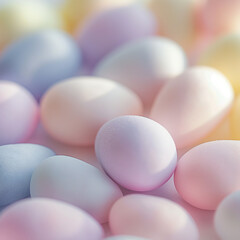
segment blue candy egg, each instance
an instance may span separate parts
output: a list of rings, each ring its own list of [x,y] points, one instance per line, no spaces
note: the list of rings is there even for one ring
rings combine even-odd
[[[26,36],[10,45],[2,54],[0,58],[0,79],[14,81],[24,86],[39,100],[45,91],[51,86],[57,82],[76,75],[78,73],[81,66],[81,53],[79,48],[71,36],[59,30],[43,30]]]
[[[46,147],[40,145],[32,144],[12,144],[0,146],[0,209],[4,206],[12,203],[16,201],[30,196],[30,182],[33,171],[38,165],[41,161],[56,154],[53,151]]]

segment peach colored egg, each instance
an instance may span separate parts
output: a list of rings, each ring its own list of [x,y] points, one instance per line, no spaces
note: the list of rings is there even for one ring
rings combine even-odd
[[[123,115],[130,115],[134,114],[138,115],[142,113],[142,104],[139,98],[131,91],[117,83],[106,79],[90,77],[80,77],[78,78],[68,79],[53,86],[44,96],[41,103],[41,118],[46,131],[55,139],[62,142],[73,145],[93,145],[97,132],[102,125],[109,120],[115,117]]]
[[[78,159],[66,156],[57,156],[48,158],[37,167],[32,176],[30,188],[31,197],[46,197],[64,201],[74,205],[86,211],[100,222],[104,223],[108,221],[108,215],[111,208],[115,201],[121,197],[122,197],[122,192],[116,184],[98,169]]]
[[[215,213],[214,220],[215,230],[222,240],[239,240],[240,238],[240,230],[239,226],[240,218],[240,190],[229,195],[225,198],[223,200],[218,206]]]
[[[167,199],[158,197],[137,194],[133,194],[124,197],[118,200],[113,206],[110,213],[110,228],[114,234],[133,235],[153,240],[195,240],[199,239],[199,234],[195,223],[191,216],[179,205]]]
[[[144,3],[148,1],[146,0],[94,0],[65,0],[61,8],[61,12],[64,20],[66,29],[71,32],[75,32],[74,31],[79,24],[83,24],[83,23],[86,19],[99,12],[119,7],[136,3]]]
[[[25,141],[32,135],[37,125],[39,116],[38,109],[38,105],[36,101],[30,92],[21,86],[15,83],[8,81],[0,81],[0,145],[8,144],[13,143],[17,143]]]
[[[201,19],[203,27],[206,31],[213,35],[217,35],[224,34],[231,32],[239,32],[240,30],[240,14],[239,16],[240,1],[238,0],[206,0],[204,6],[202,10]]]
[[[0,9],[0,27],[1,31],[0,38],[0,46],[3,46],[23,36],[32,32],[44,29],[55,28],[62,28],[62,21],[60,15],[53,6],[45,1],[38,1],[24,0],[20,2],[22,3],[11,1]]]
[[[240,82],[239,78],[240,72],[239,66],[240,62],[240,34],[232,34],[221,37],[214,42],[207,48],[203,52],[199,57],[198,64],[201,65],[212,67],[220,71],[228,78],[232,85],[235,93],[240,94]]]
[[[229,194],[240,189],[240,141],[228,140],[221,140],[217,141],[214,141],[201,144],[188,151],[179,161],[175,173],[175,185],[177,190],[183,199],[192,205],[199,208],[209,210],[215,210],[220,201]]]
[[[159,29],[160,34],[174,40],[180,44],[184,49],[189,50],[192,48],[198,37],[200,30],[200,26],[198,22],[198,17],[201,12],[202,7],[203,3],[203,0],[153,0],[150,2],[150,6],[158,21]]]
[[[117,48],[131,41],[154,35],[156,32],[156,22],[154,17],[150,11],[146,8],[141,5],[131,5],[118,8],[110,9],[110,10],[102,12],[93,17],[88,19],[85,23],[83,27],[78,30],[77,36],[81,50],[82,50],[84,64],[88,66],[93,67],[105,56]]]
[[[128,87],[138,94],[138,95],[146,105],[150,106],[160,89],[164,84],[167,81],[183,72],[187,65],[187,58],[182,48],[177,44],[169,39],[157,37],[150,37],[135,41],[120,47],[105,57],[97,66],[95,70],[95,75],[111,79],[116,81]]]
[[[200,140],[213,130],[224,118],[229,112],[234,97],[233,90],[228,80],[218,71],[212,68],[204,67],[194,67],[187,70],[182,74],[168,82],[160,92],[156,99],[151,112],[151,118],[161,124],[170,132],[178,148],[190,146]]]
[[[105,171],[119,184],[125,188],[137,191],[145,191],[154,189],[163,184],[171,177],[176,166],[177,157],[176,148],[172,138],[166,129],[159,124],[152,120],[144,117],[136,116],[121,116],[110,121],[103,125],[96,136],[95,147],[96,155]]]
[[[101,240],[103,236],[103,231],[101,227],[93,218],[83,211],[71,205],[58,201],[40,198],[38,199],[31,199],[23,200],[12,205],[7,208],[1,213],[0,220],[0,239],[9,240],[80,240]]]
[[[148,240],[146,238],[142,238],[134,236],[118,235],[120,236],[114,236],[106,238],[105,240]]]

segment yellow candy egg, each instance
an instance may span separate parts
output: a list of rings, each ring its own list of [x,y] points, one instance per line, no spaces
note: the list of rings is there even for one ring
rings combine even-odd
[[[230,81],[234,89],[235,93],[240,93],[240,38],[240,34],[233,34],[221,38],[219,39],[211,45],[205,51],[200,57],[198,61],[198,64],[212,67],[217,69],[223,73]]]
[[[0,9],[0,47],[2,47],[8,43],[24,35],[29,33],[40,29],[51,28],[60,28],[62,25],[62,21],[60,16],[54,8],[54,7],[47,3],[43,1],[38,1],[24,0],[24,1],[12,3],[6,5]]]
[[[148,0],[66,0],[62,7],[62,10],[61,10],[63,18],[65,22],[66,28],[66,30],[70,32],[74,32],[74,31],[79,24],[85,20],[85,18],[90,16],[97,12],[103,11],[104,10],[122,6],[134,3],[144,3],[150,1]]]
[[[174,40],[187,50],[191,49],[191,48],[196,40],[198,31],[198,15],[202,6],[203,0],[152,0],[151,5],[150,3],[151,8],[158,20],[159,26],[159,30],[160,34],[168,37]]]
[[[233,139],[238,140],[240,140],[240,95],[238,95],[235,100],[233,105],[230,117],[231,125],[231,132]]]

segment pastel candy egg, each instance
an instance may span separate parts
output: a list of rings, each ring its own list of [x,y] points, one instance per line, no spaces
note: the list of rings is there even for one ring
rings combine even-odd
[[[30,181],[34,170],[42,160],[49,157],[54,155],[53,151],[43,146],[34,144],[14,144],[8,145],[0,146],[0,183],[1,181],[0,190],[0,206],[3,206],[12,203],[16,201],[30,196]]]
[[[201,144],[187,152],[179,161],[175,173],[175,185],[177,190],[184,200],[196,207],[208,210],[215,210],[220,201],[229,194],[240,189],[240,163],[239,159],[240,155],[240,141],[228,140],[221,140],[217,141],[214,141]]]
[[[41,103],[41,115],[43,124],[47,132],[55,139],[68,144],[77,145],[93,145],[97,132],[102,125],[109,120],[115,117],[123,115],[138,115],[142,113],[142,104],[138,97],[131,91],[115,82],[105,79],[90,77],[80,77],[66,80],[52,87],[45,95]]]
[[[234,96],[232,88],[227,79],[221,73],[214,69],[206,67],[194,67],[185,71],[185,72],[168,82],[160,92],[156,99],[151,112],[151,118],[164,126],[171,134],[178,148],[182,148],[193,145],[204,137],[214,129],[224,118],[229,112]]]
[[[240,82],[239,78],[240,72],[239,66],[240,60],[240,34],[234,34],[226,36],[225,36],[219,39],[207,48],[200,56],[198,61],[199,65],[203,65],[212,67],[217,69],[220,71],[228,78],[237,94],[240,93]]]
[[[215,213],[214,220],[215,229],[218,234],[221,238],[223,240],[238,240],[240,237],[240,231],[239,227],[240,217],[240,192],[238,191],[229,195],[219,204]]]
[[[148,240],[145,238],[143,238],[132,236],[120,235],[122,236],[118,235],[120,236],[114,236],[106,238],[105,240]]]
[[[177,157],[176,148],[172,138],[166,129],[159,124],[147,118],[138,116],[123,116],[114,119],[106,123],[98,132],[95,143],[95,147],[96,155],[102,166],[109,176],[114,179],[117,183],[126,188],[137,191],[145,191],[154,189],[165,183],[171,176],[176,166]]]
[[[239,95],[235,98],[234,103],[231,111],[230,118],[230,122],[231,136],[236,140],[240,140],[240,125],[239,127],[240,119],[240,95]]]
[[[194,221],[188,213],[181,206],[167,199],[152,196],[133,194],[124,197],[118,200],[111,209],[109,220],[111,230],[115,234],[133,235],[153,240],[160,240],[158,239],[167,240],[169,239],[174,240],[195,240],[199,239],[198,230]]]
[[[38,1],[24,0],[20,2],[22,3],[17,2],[9,1],[10,2],[0,9],[0,27],[1,31],[0,38],[0,46],[6,45],[8,43],[18,38],[35,31],[48,28],[62,28],[62,21],[60,16],[53,6],[43,1]]]
[[[33,174],[31,181],[31,197],[46,197],[64,201],[74,205],[84,210],[90,214],[100,222],[104,223],[108,221],[108,215],[111,208],[115,201],[122,196],[121,191],[118,186],[98,169],[84,162],[74,158],[65,156],[55,156],[47,159],[39,165]]]
[[[0,238],[6,240],[61,240],[101,240],[103,236],[103,231],[101,227],[93,218],[83,211],[71,205],[58,201],[47,199],[40,199],[31,199],[23,200],[12,205],[3,211],[0,217]]]
[[[78,39],[81,48],[83,53],[83,60],[85,64],[91,67],[94,67],[96,63],[113,50],[122,45],[134,40],[148,36],[154,35],[156,31],[156,24],[155,20],[150,11],[140,5],[133,5],[125,7],[117,8],[102,12],[91,18],[86,21],[82,29],[79,30]]]
[[[61,10],[63,18],[65,21],[66,27],[68,31],[73,32],[78,25],[78,24],[82,24],[88,17],[93,15],[99,12],[106,10],[131,4],[140,2],[140,0],[114,0],[115,1],[109,0],[66,0],[64,2]],[[145,2],[147,0],[141,0],[141,1]]]
[[[239,15],[240,1],[238,0],[207,0],[209,1],[205,1],[204,7],[202,11],[202,15],[201,19],[203,26],[207,32],[208,32],[213,35],[217,35],[224,34],[231,32],[239,32],[240,28],[240,24],[239,23],[240,19]]]
[[[39,116],[37,103],[31,93],[19,85],[12,82],[6,81],[0,81],[0,141],[0,145],[22,142],[26,140],[31,136],[37,125]]]
[[[159,28],[159,32],[164,36],[166,36],[172,39],[178,43],[187,50],[191,49],[196,41],[199,34],[200,28],[198,21],[198,17],[201,12],[203,0],[152,0],[150,3],[151,8],[158,21]]]
[[[165,38],[149,37],[149,38],[138,40],[120,47],[105,57],[97,66],[95,70],[96,75],[114,80],[128,87],[138,94],[142,100],[146,105],[150,105],[158,92],[165,82],[171,78],[174,77],[183,72],[187,64],[186,56],[181,47],[174,42]]]
[[[79,70],[81,57],[79,48],[71,37],[63,32],[58,30],[44,30],[27,36],[14,43],[7,48],[0,57],[0,74],[1,78],[17,82],[26,87],[38,100],[48,88],[55,83],[66,78],[74,76]]]

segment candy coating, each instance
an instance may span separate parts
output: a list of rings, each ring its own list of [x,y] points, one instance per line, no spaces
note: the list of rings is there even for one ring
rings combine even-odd
[[[123,235],[121,236],[114,236],[106,238],[105,240],[148,240],[145,238],[141,238],[133,236],[129,236]]]
[[[140,116],[121,116],[110,121],[103,125],[97,135],[95,143],[95,151],[97,157],[105,171],[119,184],[125,188],[137,191],[145,191],[154,189],[165,183],[171,176],[176,166],[177,157],[176,148],[171,136],[166,129],[154,121]]]
[[[45,95],[41,103],[41,115],[43,124],[47,132],[55,139],[62,142],[73,145],[93,145],[94,143],[97,132],[102,125],[109,120],[115,117],[123,115],[142,114],[142,104],[139,98],[131,91],[117,83],[106,79],[90,77],[80,77],[78,78],[69,79],[52,87]]]
[[[47,159],[39,165],[33,174],[31,181],[31,197],[46,197],[64,201],[74,205],[84,210],[97,219],[100,223],[104,223],[108,221],[108,214],[114,202],[122,196],[121,190],[119,188],[116,184],[98,169],[80,160],[66,156],[55,156]]]

